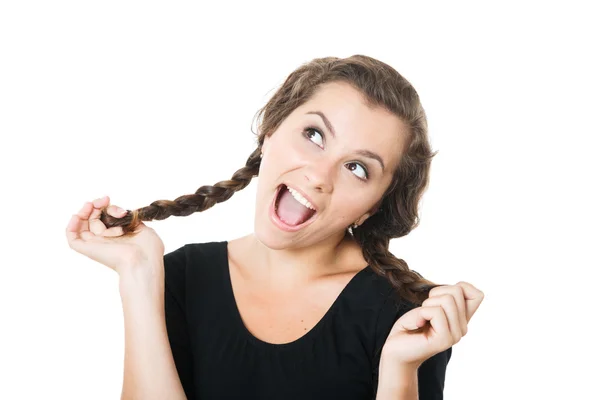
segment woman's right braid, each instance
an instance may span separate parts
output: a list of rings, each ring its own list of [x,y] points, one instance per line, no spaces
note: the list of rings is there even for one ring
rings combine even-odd
[[[103,210],[100,219],[107,228],[121,226],[124,234],[131,234],[137,227],[141,221],[162,220],[172,216],[187,216],[193,213],[204,211],[216,204],[227,200],[236,192],[245,188],[258,173],[261,160],[261,150],[259,146],[248,158],[245,166],[234,173],[231,179],[219,182],[213,185],[206,185],[199,188],[194,194],[184,195],[172,200],[158,200],[153,202],[148,206],[131,211],[121,218],[112,217]]]

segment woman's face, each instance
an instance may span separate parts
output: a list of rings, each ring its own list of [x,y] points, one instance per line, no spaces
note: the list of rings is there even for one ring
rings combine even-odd
[[[298,248],[334,240],[341,240],[347,227],[355,222],[360,224],[370,216],[370,212],[382,197],[391,182],[394,171],[400,160],[407,131],[403,121],[381,108],[372,109],[365,105],[359,92],[350,85],[342,82],[331,82],[321,86],[311,99],[291,113],[270,137],[265,137],[262,150],[263,154],[258,181],[255,216],[255,234],[262,243],[273,249]],[[285,193],[287,186],[299,192],[311,204],[303,205],[296,202],[296,198]]]

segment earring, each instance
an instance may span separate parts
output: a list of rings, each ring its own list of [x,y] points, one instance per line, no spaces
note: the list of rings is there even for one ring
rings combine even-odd
[[[359,226],[355,223],[354,223],[347,228],[347,229],[351,236],[354,236],[354,234],[353,230],[357,228]]]

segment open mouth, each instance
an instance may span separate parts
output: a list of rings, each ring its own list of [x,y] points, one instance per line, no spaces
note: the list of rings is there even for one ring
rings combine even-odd
[[[278,188],[271,206],[271,218],[277,226],[286,231],[296,231],[308,225],[314,221],[317,213],[298,193],[292,194],[286,185],[282,184]]]

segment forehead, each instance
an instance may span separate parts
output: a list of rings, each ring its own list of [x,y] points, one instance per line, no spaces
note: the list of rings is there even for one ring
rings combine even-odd
[[[295,111],[296,115],[304,120],[317,121],[323,126],[322,120],[319,116],[314,114],[306,115],[306,113],[320,111],[328,118],[336,133],[336,141],[342,143],[350,149],[355,150],[363,149],[373,151],[382,157],[386,165],[397,165],[406,140],[407,128],[405,124],[400,118],[381,107],[373,107],[367,104],[362,94],[348,83],[340,82],[332,82],[321,86],[309,100]],[[390,172],[390,168],[385,168]]]

